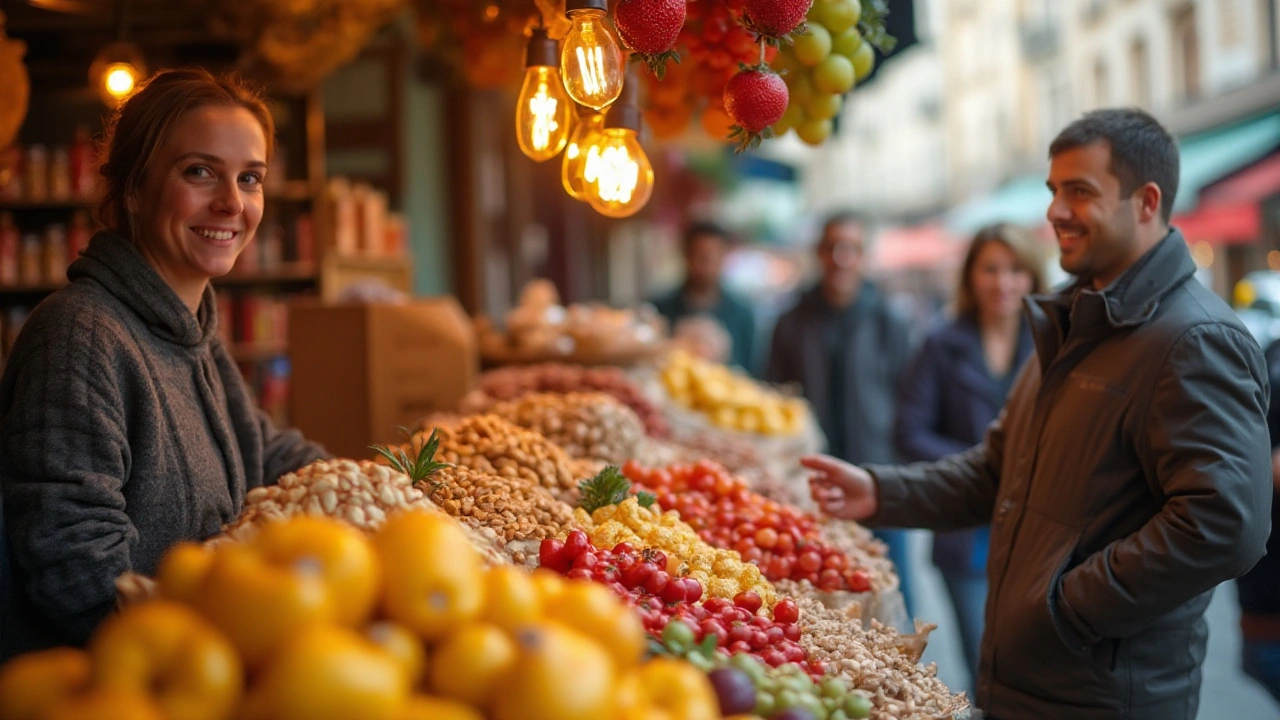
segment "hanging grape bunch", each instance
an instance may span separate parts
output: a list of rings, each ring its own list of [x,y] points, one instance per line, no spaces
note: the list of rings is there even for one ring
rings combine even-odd
[[[831,134],[833,120],[843,106],[843,97],[875,67],[874,48],[889,52],[895,41],[884,32],[885,4],[883,0],[687,0],[618,0],[614,17],[625,44],[653,71],[646,79],[646,118],[656,138],[674,137],[683,132],[700,104],[702,129],[714,139],[734,142],[740,150],[757,146],[761,139],[780,136],[794,130],[801,141],[818,146]],[[672,43],[672,26],[683,17],[683,26]]]

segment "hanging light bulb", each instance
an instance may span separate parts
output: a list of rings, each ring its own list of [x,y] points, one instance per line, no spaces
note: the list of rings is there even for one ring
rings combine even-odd
[[[559,74],[558,43],[548,37],[543,27],[534,28],[526,50],[526,68],[523,86],[517,101],[516,131],[519,147],[524,154],[538,163],[556,156],[565,146],[570,130],[571,102],[565,92]]]
[[[641,118],[639,110],[635,103],[635,91],[631,90],[610,107],[605,116],[603,128],[589,145],[583,165],[582,175],[586,186],[586,199],[593,209],[608,217],[621,218],[631,216],[645,206],[651,196],[654,177],[652,166],[638,140]],[[635,82],[629,82],[627,87],[634,88]]]
[[[600,111],[618,98],[623,86],[625,71],[625,59],[617,36],[605,21],[608,0],[566,0],[566,15],[572,23],[561,48],[560,64],[564,85],[570,97],[580,104]]]
[[[583,170],[590,146],[594,143],[599,132],[603,129],[604,114],[587,109],[580,111],[574,128],[568,141],[562,163],[562,184],[565,190],[572,198],[586,201],[586,182],[583,176]]]
[[[133,44],[125,42],[114,42],[102,48],[92,62],[89,71],[90,82],[107,105],[114,107],[130,94],[147,75],[147,70],[140,51]]]

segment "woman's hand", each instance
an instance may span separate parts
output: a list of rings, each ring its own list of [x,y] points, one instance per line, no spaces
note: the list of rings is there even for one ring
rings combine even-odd
[[[875,482],[871,475],[863,469],[832,457],[820,455],[802,457],[801,464],[812,472],[810,479],[811,495],[823,513],[834,518],[849,520],[863,520],[875,514],[878,508],[878,502]]]

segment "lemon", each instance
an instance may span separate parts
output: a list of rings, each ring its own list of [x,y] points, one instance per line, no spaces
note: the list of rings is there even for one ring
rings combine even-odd
[[[473,622],[463,626],[445,639],[434,654],[429,677],[429,687],[435,694],[457,700],[479,708],[488,707],[504,674],[510,670],[516,658],[516,649],[512,638],[496,625],[483,622]]]

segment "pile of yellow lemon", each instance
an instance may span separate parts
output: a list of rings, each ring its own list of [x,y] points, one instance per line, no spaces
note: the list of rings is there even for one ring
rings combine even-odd
[[[803,401],[774,391],[745,375],[726,366],[699,358],[683,350],[676,350],[669,354],[660,376],[666,392],[678,405],[702,413],[717,427],[733,430],[771,435],[795,435],[802,431],[807,410]]]
[[[371,538],[337,520],[304,516],[267,525],[252,541],[215,548],[181,544],[166,555],[158,574],[161,598],[129,606],[104,623],[85,650],[63,648],[21,656],[0,668],[0,717],[10,720],[231,720],[713,720],[719,716],[715,693],[704,673],[686,662],[665,658],[644,661],[646,636],[639,616],[602,585],[508,567],[485,568],[455,520],[436,514],[412,512],[394,516]]]

